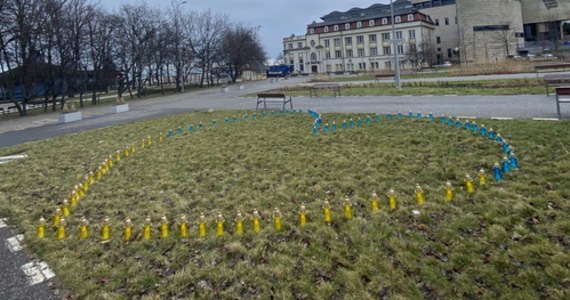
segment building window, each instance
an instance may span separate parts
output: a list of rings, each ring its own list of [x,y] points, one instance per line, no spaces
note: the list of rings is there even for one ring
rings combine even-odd
[[[356,25],[357,28],[361,28],[362,26],[362,22],[360,21],[358,21]]]
[[[390,41],[390,33],[382,33],[382,37],[384,42],[386,42]]]
[[[317,54],[313,52],[312,54],[311,52],[311,61],[317,61]]]
[[[397,53],[399,54],[403,54],[404,52],[404,46],[402,45],[397,45]]]
[[[378,56],[378,51],[376,47],[372,47],[374,48],[370,48],[370,56]]]
[[[452,58],[452,49],[450,48],[447,49],[448,57],[448,58]]]
[[[327,72],[331,72],[332,70],[332,66],[329,64],[327,64],[326,67]]]
[[[449,18],[446,17],[445,20],[445,25],[449,25]]]
[[[314,28],[312,28],[309,30],[310,34],[314,34],[315,32]]]
[[[392,65],[391,61],[386,61],[387,62],[384,62],[386,70],[387,69],[392,69]]]
[[[376,34],[370,34],[369,37],[369,42],[372,43],[376,43]]]
[[[338,51],[335,51],[335,58],[342,58],[342,52],[340,50],[336,50]]]
[[[302,42],[298,42],[297,44],[297,48],[302,48],[303,46]]]
[[[346,57],[348,58],[352,58],[353,56],[353,51],[351,50],[347,50],[346,53]]]
[[[333,29],[334,31],[338,31],[339,30],[339,26],[338,25],[334,25]]]
[[[436,38],[436,42],[437,44],[441,44],[441,37],[437,36]]]
[[[391,48],[389,47],[383,47],[383,54],[386,55],[390,55],[391,53]]]
[[[395,19],[395,23],[401,23],[401,17],[400,16],[396,16]]]
[[[328,26],[324,26],[324,30],[325,34],[327,32],[329,32],[329,27]]]
[[[369,20],[369,27],[371,27],[375,26],[375,20]]]
[[[345,37],[345,45],[352,45],[352,37]]]
[[[346,23],[345,25],[345,29],[348,30],[350,29],[350,23]]]
[[[386,18],[382,18],[382,24],[384,25],[388,24],[388,19]]]
[[[311,47],[315,47],[315,43],[316,44],[314,40],[311,40],[310,45],[311,43]]]
[[[441,52],[441,48],[437,48],[437,52]]]
[[[401,31],[397,31],[396,33],[395,31],[395,38],[399,40],[403,39],[403,36]]]
[[[409,38],[411,39],[415,39],[415,30],[409,30]]]
[[[331,53],[328,51],[326,51],[326,59],[330,59],[331,57]]]
[[[414,21],[414,15],[412,14],[408,14],[407,19],[409,21]]]
[[[366,70],[366,63],[360,63],[358,64],[359,70]]]
[[[330,47],[330,41],[331,40],[327,39],[323,41],[325,42],[324,43],[325,47]]]
[[[361,57],[365,57],[365,50],[363,49],[358,49],[358,56]]]
[[[364,36],[362,35],[360,35],[356,37],[357,41],[357,44],[364,44]]]
[[[340,47],[340,38],[336,38],[335,37],[334,42],[335,47]]]
[[[288,49],[292,49],[293,48],[293,44],[291,43],[288,44]]]
[[[435,19],[434,21],[436,26],[439,26],[439,19]]]

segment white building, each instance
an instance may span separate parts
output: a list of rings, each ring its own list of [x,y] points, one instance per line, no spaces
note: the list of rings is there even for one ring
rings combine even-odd
[[[425,60],[430,49],[434,24],[431,18],[413,8],[410,1],[401,0],[394,3],[394,12],[395,36],[392,36],[392,21],[390,9],[390,5],[376,4],[364,9],[354,8],[346,12],[332,12],[322,17],[322,22],[314,22],[308,25],[306,34],[299,36],[293,35],[283,39],[284,59],[286,63],[294,66],[295,72],[300,74],[315,73],[337,73],[382,70],[392,70],[394,58],[393,54],[397,52],[401,63],[405,66],[420,65],[427,63]]]

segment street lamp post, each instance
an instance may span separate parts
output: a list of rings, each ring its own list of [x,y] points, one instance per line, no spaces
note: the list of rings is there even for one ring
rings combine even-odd
[[[390,0],[391,19],[392,21],[392,42],[394,54],[395,77],[395,87],[399,90],[401,89],[400,78],[400,68],[398,54],[396,44],[397,42],[395,38],[395,22],[393,4],[393,0]]]

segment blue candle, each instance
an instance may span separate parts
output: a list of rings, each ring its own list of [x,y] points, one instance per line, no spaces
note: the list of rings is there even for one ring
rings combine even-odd
[[[254,112],[252,116],[253,120],[257,120],[257,114]]]
[[[336,132],[337,128],[336,122],[333,121],[332,126],[332,131],[333,133]]]
[[[233,123],[236,123],[237,122],[237,118],[234,114],[233,119]]]
[[[198,129],[202,129],[203,127],[203,125],[201,121],[200,120],[198,127]]]
[[[353,120],[351,117],[349,121],[350,128],[354,128],[354,124],[355,125]]]
[[[286,116],[290,115],[289,114],[289,110],[286,110],[285,113]]]
[[[324,127],[324,130],[325,134],[328,134],[329,130],[329,125],[327,122]]]
[[[492,140],[494,140],[495,136],[495,134],[492,128],[491,128],[488,133],[488,138]]]
[[[453,126],[454,124],[453,120],[451,116],[449,116],[448,121],[449,126]]]
[[[346,120],[343,120],[342,127],[343,129],[347,129],[347,125]]]
[[[441,120],[441,124],[445,124],[446,120],[444,115],[442,113]]]
[[[358,126],[361,127],[363,124],[362,119],[359,117],[357,121]]]
[[[215,121],[214,119],[212,122],[212,127],[216,127],[217,123],[216,119]]]
[[[380,120],[380,115],[377,113],[376,112],[375,119],[375,120],[377,124]]]
[[[227,117],[225,117],[225,124],[229,124],[229,118]]]
[[[279,112],[279,116],[283,116],[283,112],[281,109]]]
[[[455,122],[457,128],[460,129],[461,129],[461,125],[462,125],[460,120],[458,119],[457,118],[456,124]]]
[[[299,113],[302,113],[304,111],[301,109],[299,109]]]
[[[473,120],[472,128],[474,133],[478,133],[478,126]]]
[[[366,118],[366,124],[369,125],[371,124],[371,120],[370,116],[367,115]]]
[[[392,120],[392,116],[389,112],[387,115],[387,120],[390,121]]]
[[[514,153],[510,153],[509,157],[510,159],[511,165],[511,169],[515,170],[518,169],[518,160],[515,155]]]
[[[417,119],[420,120],[422,119],[422,116],[420,112],[418,112],[417,115]]]
[[[503,141],[503,139],[501,135],[499,134],[497,134],[496,139],[496,140],[498,143],[502,143]]]
[[[494,178],[496,182],[502,180],[501,168],[498,162],[496,162],[493,167]]]
[[[433,123],[434,119],[433,113],[431,113],[430,111],[429,117],[429,121],[432,121]]]
[[[481,136],[484,137],[486,136],[486,130],[484,126],[485,125],[481,125],[480,132]]]
[[[503,144],[502,144],[504,152],[508,154],[510,152],[510,148],[509,145],[506,140],[503,140]]]
[[[296,113],[296,109],[292,109],[294,110],[291,112]]]
[[[178,135],[181,135],[183,130],[182,131],[182,127],[179,127],[178,130]]]
[[[397,116],[399,121],[400,120],[402,119],[402,113],[400,112],[399,111]]]
[[[275,117],[275,111],[271,111],[271,117]]]
[[[192,123],[189,128],[189,132],[193,132],[194,128],[194,126]]]
[[[510,171],[510,161],[507,156],[505,156],[502,162],[502,171],[505,173],[509,173]]]
[[[313,135],[316,136],[318,131],[316,126],[314,126],[313,129]]]
[[[174,135],[173,136],[173,132],[170,128],[169,130],[169,134],[168,132],[169,137],[173,137]]]
[[[408,115],[410,120],[413,119],[413,114],[410,110]]]
[[[466,121],[465,124],[465,128],[466,130],[470,130],[471,129],[471,125],[469,121]]]
[[[265,119],[266,117],[266,111],[263,111],[262,114],[262,118]]]

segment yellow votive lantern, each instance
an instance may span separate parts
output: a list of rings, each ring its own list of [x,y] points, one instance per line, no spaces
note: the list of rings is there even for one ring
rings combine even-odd
[[[347,196],[344,201],[344,215],[345,219],[352,219],[353,215],[352,214],[352,204],[348,196]]]
[[[108,217],[105,217],[103,220],[103,224],[101,232],[101,237],[102,241],[106,242],[107,241],[110,239],[110,221]]]
[[[37,228],[37,230],[36,234],[37,238],[41,238],[40,239],[45,237],[46,223],[46,221],[42,216],[39,220]]]
[[[447,202],[449,202],[453,201],[454,197],[454,194],[452,185],[450,181],[447,181],[445,187],[445,198]]]
[[[235,234],[238,235],[242,235],[244,231],[243,226],[243,217],[240,211],[238,210],[236,214],[235,223]]]
[[[66,222],[64,218],[60,218],[57,229],[57,240],[64,240],[66,236],[65,228],[66,224]]]
[[[88,228],[89,224],[86,218],[84,216],[80,221],[80,239],[87,239],[88,237]]]
[[[131,240],[132,234],[132,223],[131,219],[127,218],[124,223],[123,232],[123,238],[125,242],[129,242]]]
[[[425,197],[424,192],[420,185],[418,184],[416,184],[415,189],[416,198],[418,206],[419,205],[423,205],[425,201]]]
[[[150,240],[151,236],[151,218],[149,217],[148,216],[145,220],[143,227],[143,239],[146,240]]]
[[[169,224],[168,220],[166,216],[163,216],[161,219],[160,232],[160,237],[163,239],[167,238],[169,234]]]
[[[274,229],[277,231],[281,231],[282,229],[282,215],[279,209],[277,208],[276,207],[273,213],[274,225]]]
[[[253,229],[254,233],[259,233],[261,225],[260,224],[260,216],[257,210],[254,210],[253,213]]]
[[[299,225],[300,227],[304,227],[306,226],[307,218],[307,211],[304,203],[302,203],[299,212]]]
[[[69,202],[67,200],[63,200],[62,207],[62,213],[63,217],[67,218],[68,217],[70,213],[69,208]]]
[[[224,236],[224,221],[225,221],[221,212],[218,212],[216,219],[216,234],[219,238],[220,237]]]
[[[480,169],[479,174],[478,172],[479,179],[479,183],[481,187],[484,187],[486,185],[487,181],[487,177],[486,173],[484,169]]]
[[[62,213],[60,208],[56,208],[55,213],[53,219],[52,227],[57,227],[59,226],[59,222],[62,217]]]
[[[371,198],[371,210],[372,212],[376,212],[379,211],[379,199],[375,191],[373,191]]]
[[[202,213],[199,218],[199,236],[202,237],[206,237],[207,232],[206,229],[206,219],[203,213]]]
[[[330,203],[326,200],[325,200],[322,207],[324,216],[324,220],[325,224],[330,225],[331,221],[331,208]]]
[[[393,210],[397,208],[396,194],[395,193],[394,189],[390,189],[388,194],[389,200],[389,204],[391,209]]]
[[[471,194],[475,193],[475,189],[474,187],[473,180],[469,174],[466,174],[465,185],[466,183],[466,189],[467,193]]]

